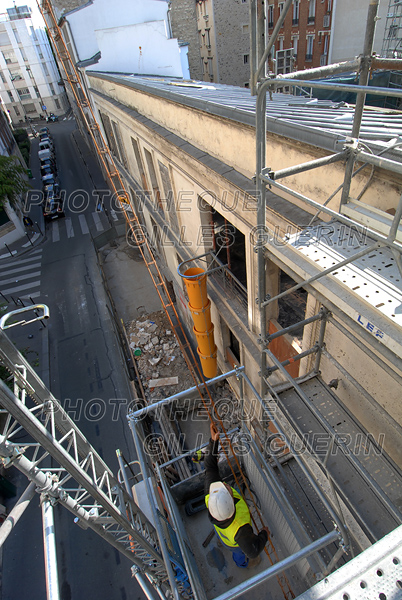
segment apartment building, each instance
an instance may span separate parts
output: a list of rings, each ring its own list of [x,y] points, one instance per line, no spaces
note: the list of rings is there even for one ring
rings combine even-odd
[[[45,116],[51,112],[57,115],[65,113],[68,108],[68,104],[63,83],[57,68],[46,32],[44,23],[38,10],[25,6],[15,6],[8,9],[4,14],[0,15],[0,95],[14,125],[22,123],[28,118],[38,118],[40,114]]]
[[[22,207],[18,201],[12,207],[8,201],[6,201],[0,211],[0,239],[2,244],[10,244],[24,235],[24,228],[22,224],[23,213],[22,212]],[[22,166],[26,167],[25,163],[11,130],[10,123],[10,119],[6,111],[0,100],[0,156],[13,156]]]

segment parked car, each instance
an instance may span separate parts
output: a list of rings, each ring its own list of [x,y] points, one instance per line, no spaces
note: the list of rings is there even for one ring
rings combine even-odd
[[[43,192],[46,193],[47,191],[48,186],[54,186],[58,188],[59,188],[59,183],[55,174],[53,172],[42,177],[42,182]]]
[[[42,167],[41,168],[41,175],[42,181],[49,175],[56,176],[57,174],[51,165],[46,165]]]
[[[46,140],[42,141],[39,142],[39,152],[45,150],[51,150],[54,154],[54,146],[52,141],[48,138]]]
[[[39,141],[42,142],[48,141],[52,143],[53,145],[53,141],[51,137],[48,133],[44,132],[39,134]]]
[[[46,134],[49,136],[50,136],[50,131],[48,127],[43,127],[39,129],[39,135]]]
[[[44,194],[43,209],[43,215],[45,220],[52,220],[58,218],[65,217],[64,208],[64,200],[60,193],[58,186],[49,185],[46,190]]]
[[[41,162],[42,162],[45,160],[51,160],[55,162],[55,156],[52,150],[50,149],[46,149],[42,150],[39,150],[38,152],[38,156]]]

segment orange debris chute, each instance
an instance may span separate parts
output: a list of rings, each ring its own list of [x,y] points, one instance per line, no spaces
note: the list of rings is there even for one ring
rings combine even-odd
[[[211,303],[207,296],[207,277],[203,268],[190,268],[184,272],[183,276],[189,299],[189,307],[194,323],[193,331],[197,340],[197,350],[200,360],[203,373],[206,378],[210,379],[217,375],[217,349],[214,340],[214,326],[211,321],[211,316],[210,311]]]

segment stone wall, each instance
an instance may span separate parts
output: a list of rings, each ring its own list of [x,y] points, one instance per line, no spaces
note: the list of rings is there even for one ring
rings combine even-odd
[[[188,54],[190,73],[192,79],[202,80],[201,63],[201,58],[197,25],[196,8],[196,4],[195,0],[171,0],[171,22],[173,37],[178,39],[181,42],[189,43]]]
[[[244,87],[246,82],[248,82],[250,77],[250,55],[249,0],[213,0],[216,44],[219,67],[219,83]]]

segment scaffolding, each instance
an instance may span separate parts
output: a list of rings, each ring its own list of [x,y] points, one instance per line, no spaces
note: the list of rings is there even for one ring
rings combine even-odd
[[[174,410],[179,400],[197,397],[212,421],[218,421],[221,427],[222,466],[228,479],[247,497],[255,527],[270,523],[271,534],[265,551],[271,566],[215,596],[215,600],[232,600],[276,578],[279,597],[295,598],[294,581],[302,580],[303,591],[363,550],[381,537],[381,530],[375,528],[370,513],[360,513],[344,491],[331,462],[334,448],[343,468],[348,469],[370,493],[371,511],[385,515],[382,526],[393,532],[393,548],[401,547],[401,532],[397,528],[402,519],[392,490],[386,492],[376,472],[379,463],[392,470],[396,489],[402,482],[402,472],[373,443],[364,463],[351,453],[331,421],[316,408],[305,388],[310,385],[320,385],[326,398],[337,399],[319,376],[322,355],[337,364],[325,346],[326,327],[329,322],[352,339],[363,335],[379,352],[366,352],[396,379],[402,353],[399,341],[370,336],[334,303],[323,297],[319,313],[276,333],[268,334],[266,306],[303,286],[320,298],[314,283],[380,250],[394,257],[398,271],[402,273],[401,246],[399,242],[402,198],[386,230],[367,229],[371,242],[348,256],[339,256],[334,264],[318,268],[307,278],[293,271],[288,264],[309,264],[299,237],[279,251],[264,241],[257,243],[259,334],[262,347],[260,363],[260,390],[256,389],[243,366],[208,380],[203,377],[147,238],[130,203],[130,199],[95,117],[48,0],[42,1],[41,12],[48,19],[49,33],[106,175],[121,204],[128,227],[139,248],[194,379],[193,387],[149,406],[142,397],[128,419],[137,451],[139,472],[134,475],[130,464],[119,457],[121,481],[115,476],[5,335],[8,317],[0,325],[0,357],[15,382],[13,391],[0,381],[0,402],[7,414],[0,442],[0,453],[6,466],[15,466],[33,482],[41,495],[44,518],[52,520],[51,505],[57,502],[75,514],[77,525],[94,530],[131,561],[136,579],[150,599],[152,586],[162,597],[207,599],[205,580],[180,505],[190,489],[199,490],[203,475],[201,468],[188,475],[189,457],[205,445],[186,451],[177,443],[174,457],[154,460],[144,452],[143,416],[163,423],[167,433],[169,425],[169,409]],[[402,175],[400,162],[370,153],[358,142],[366,93],[402,97],[402,91],[367,86],[371,68],[402,70],[402,61],[394,57],[381,59],[371,56],[378,0],[370,2],[363,55],[354,61],[272,78],[266,77],[266,62],[292,1],[286,0],[278,22],[265,49],[262,42],[263,16],[260,0],[251,0],[251,90],[256,96],[256,148],[257,228],[266,231],[266,185],[302,202],[315,211],[308,234],[314,235],[313,223],[322,212],[335,225],[359,229],[361,223],[350,215],[350,187],[357,160]],[[266,168],[266,106],[270,92],[278,87],[298,85],[358,92],[351,135],[341,150],[321,159],[277,171]],[[338,212],[279,183],[282,178],[341,161],[347,161]],[[317,342],[297,356],[280,361],[269,347],[280,336],[319,322]],[[239,391],[239,425],[226,429],[214,401],[214,386],[221,381],[231,383],[235,377]],[[266,261],[268,256],[296,280],[296,286],[272,298],[266,296]],[[316,421],[330,442],[324,454],[308,440],[289,403],[283,403],[284,393],[291,397],[296,412]],[[291,458],[317,504],[318,523],[303,505],[286,464]],[[359,87],[315,81],[323,76],[352,70],[359,72]],[[132,497],[132,479],[143,483],[153,519],[147,518]],[[314,356],[314,369],[302,378],[291,377],[285,368],[292,362]],[[343,373],[373,406],[375,401],[344,368]],[[46,539],[49,574],[55,571],[52,540]],[[21,445],[14,438],[23,427],[35,441]],[[33,494],[30,486],[15,511],[20,513]],[[160,505],[152,482],[161,484],[165,506]],[[169,474],[172,465],[181,475],[174,483]],[[48,467],[47,456],[52,456],[58,466]],[[350,570],[341,581],[340,590],[351,577]],[[47,307],[33,307],[48,318]],[[280,373],[281,386],[272,380]],[[303,453],[297,448],[295,442],[302,442]],[[361,432],[355,428],[350,435],[358,436]],[[169,520],[162,514],[165,507]]]
[[[385,58],[402,58],[402,3],[398,0],[389,0],[388,10],[386,18],[384,37],[381,52],[381,56]]]

